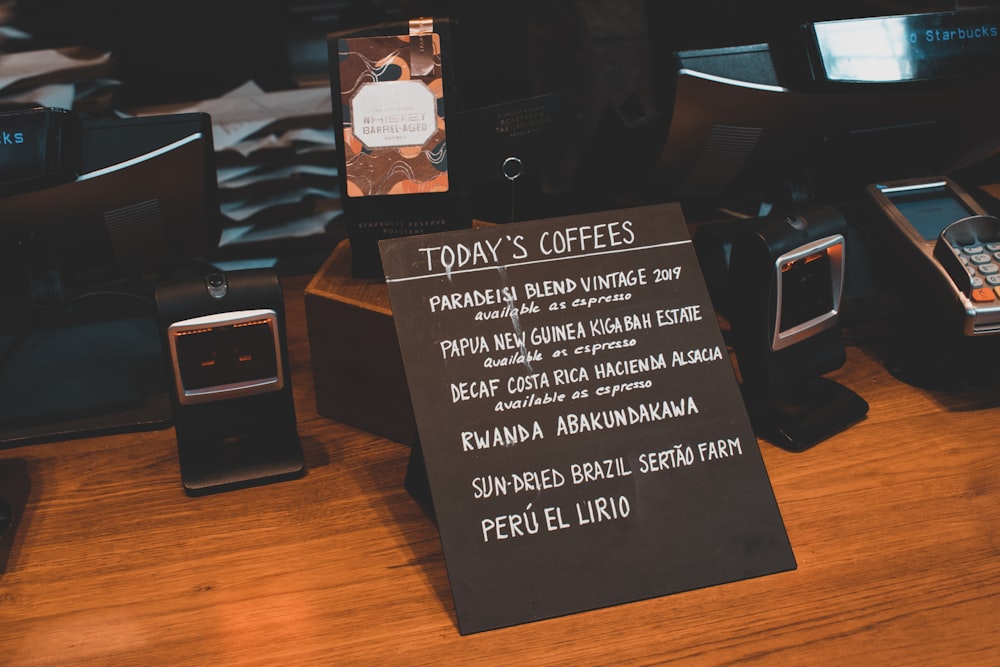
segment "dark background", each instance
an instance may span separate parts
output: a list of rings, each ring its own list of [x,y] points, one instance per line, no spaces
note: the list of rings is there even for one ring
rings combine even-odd
[[[252,78],[267,90],[286,87],[297,81],[326,76],[326,33],[417,16],[450,16],[455,24],[454,46],[462,55],[457,64],[464,104],[472,106],[554,86],[557,79],[589,82],[589,92],[600,97],[614,96],[613,87],[627,88],[629,81],[649,82],[650,74],[666,64],[670,51],[780,40],[805,21],[868,15],[945,10],[958,6],[997,5],[996,0],[963,3],[920,0],[825,0],[790,6],[776,1],[702,0],[678,8],[677,3],[636,0],[465,2],[458,0],[264,0],[252,3],[225,0],[13,0],[15,24],[33,36],[32,42],[17,48],[55,48],[79,44],[114,53],[123,87],[122,106],[196,100],[216,95]]]
[[[273,0],[252,3],[219,0],[13,0],[16,24],[33,37],[28,43],[0,43],[0,49],[54,48],[83,45],[111,52],[120,86],[114,91],[114,106],[124,108],[196,101],[221,95],[251,79],[266,91],[309,85],[329,85],[327,34],[420,16],[450,17],[455,56],[457,108],[462,111],[545,94],[556,94],[561,107],[558,144],[548,154],[540,190],[519,195],[519,210],[509,215],[523,219],[657,201],[656,183],[631,201],[622,192],[644,174],[653,149],[662,145],[670,119],[676,50],[768,42],[780,46],[795,35],[796,27],[807,21],[1000,5],[1000,0],[949,2],[922,0],[826,0],[790,5],[772,0],[702,0],[685,4],[640,0],[511,0],[501,3],[463,2],[459,0],[343,0],[339,1]],[[483,208],[472,213],[490,221],[513,207],[502,178],[491,191],[475,193]],[[635,142],[624,147],[614,131],[628,124]],[[609,157],[628,155],[629,164],[609,164]]]

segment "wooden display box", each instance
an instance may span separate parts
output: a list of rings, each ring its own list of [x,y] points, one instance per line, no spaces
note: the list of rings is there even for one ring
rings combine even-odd
[[[382,281],[353,278],[351,274],[351,255],[349,241],[345,240],[338,245],[307,286],[304,297],[318,413],[405,445],[414,446],[417,442],[417,431],[386,285]]]

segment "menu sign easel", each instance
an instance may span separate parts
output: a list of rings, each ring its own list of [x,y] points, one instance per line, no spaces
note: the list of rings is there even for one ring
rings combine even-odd
[[[680,208],[669,204],[391,239],[379,245],[461,633],[465,634],[794,569],[795,561]]]

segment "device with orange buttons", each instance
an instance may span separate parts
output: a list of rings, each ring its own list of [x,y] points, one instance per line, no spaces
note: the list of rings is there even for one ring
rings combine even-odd
[[[928,306],[943,302],[942,317],[958,319],[964,336],[986,336],[1000,333],[1000,219],[990,215],[978,201],[951,179],[942,176],[871,184],[867,191],[883,215],[876,217],[888,222],[886,238],[904,242],[893,246],[902,250],[898,270],[905,273],[913,288],[922,290]]]
[[[287,350],[282,289],[276,272],[269,267],[173,276],[158,283],[156,290],[156,306],[172,390],[171,394],[182,481],[186,493],[193,496],[300,477],[305,471],[303,455],[297,429]]]

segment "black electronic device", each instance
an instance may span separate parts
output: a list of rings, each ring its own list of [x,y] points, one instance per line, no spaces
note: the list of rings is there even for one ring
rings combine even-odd
[[[27,526],[27,513],[26,508],[31,491],[31,481],[28,471],[28,462],[22,458],[7,458],[0,461],[0,578],[4,575],[13,557],[15,567],[17,554],[15,542],[21,529],[18,524]]]
[[[50,127],[46,147],[59,143],[64,160],[63,173],[53,182],[36,174],[52,170],[31,159],[24,167],[25,179],[9,173],[13,187],[0,196],[0,359],[0,443],[6,445],[169,426],[171,410],[153,301],[153,282],[176,267],[210,257],[216,250],[221,229],[210,116],[203,113],[168,114],[138,118],[80,118],[33,108],[16,112],[25,126]]]
[[[995,8],[979,7],[958,10],[889,16],[881,16],[811,22],[802,27],[808,48],[812,77],[821,82],[864,83],[878,84],[966,77],[984,72],[1000,64],[1000,15]]]
[[[1000,38],[993,36],[993,26],[1000,26],[1000,10],[996,7],[914,15],[807,23],[774,41],[674,51],[669,66],[661,68],[665,91],[661,95],[671,119],[651,179],[676,200],[733,207],[743,203],[772,203],[788,210],[809,202],[841,202],[875,180],[907,177],[919,173],[949,173],[973,167],[994,156],[1000,143],[1000,116],[994,112],[1000,80]],[[940,41],[926,41],[927,30]]]
[[[163,282],[156,288],[156,304],[171,381],[174,417],[183,485],[190,496],[300,477],[306,471],[297,430],[287,352],[282,293],[275,271],[268,269],[244,269],[226,273],[218,272],[182,277]]]
[[[79,155],[78,173],[72,180],[47,187],[38,187],[0,198],[0,251],[20,252],[25,272],[57,271],[64,284],[89,283],[138,271],[149,271],[188,259],[206,256],[216,249],[221,232],[211,119],[207,113],[186,113],[133,118],[92,119],[83,122],[71,152]]]
[[[903,259],[908,284],[923,286],[925,304],[935,309],[939,316],[955,323],[955,328],[967,336],[986,336],[1000,333],[1000,220],[993,216],[953,179],[943,176],[871,184],[867,190],[881,215],[873,216],[891,245],[884,249]]]
[[[0,111],[0,195],[16,193],[69,181],[77,177],[79,168],[79,147],[80,121],[71,110],[38,106],[24,109]]]
[[[732,244],[729,266],[729,283],[733,291],[730,321],[744,398],[756,430],[778,445],[795,450],[806,449],[860,419],[867,411],[867,403],[850,390],[822,376],[842,366],[846,358],[839,320],[845,273],[845,218],[835,207],[813,206],[789,216],[775,216],[746,221]]]

